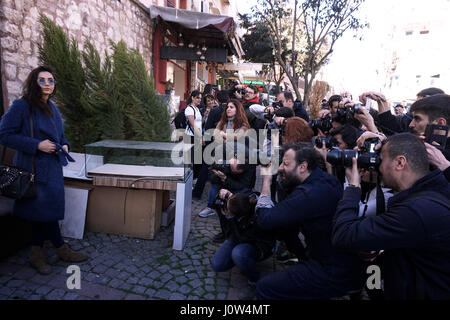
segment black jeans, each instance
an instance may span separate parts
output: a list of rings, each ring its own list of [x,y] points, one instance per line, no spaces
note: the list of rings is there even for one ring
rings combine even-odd
[[[45,240],[50,240],[56,249],[60,247],[65,243],[62,238],[58,221],[50,222],[36,222],[32,221],[32,245],[35,246],[43,247]]]

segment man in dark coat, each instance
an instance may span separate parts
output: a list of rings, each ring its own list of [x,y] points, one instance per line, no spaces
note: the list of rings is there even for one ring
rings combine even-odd
[[[404,114],[398,115],[393,115],[390,109],[383,112],[378,113],[377,118],[377,124],[383,131],[387,135],[391,135],[396,133],[405,132],[409,131],[409,126],[413,118],[411,110]],[[431,87],[421,90],[416,96],[418,101],[425,98],[438,94],[444,94],[444,91],[438,88]],[[373,99],[379,103],[386,103],[386,99],[382,94],[365,93],[361,96],[367,96]],[[360,101],[364,102],[363,100]]]
[[[356,254],[333,248],[331,242],[332,221],[338,202],[342,195],[342,188],[340,182],[333,176],[320,169],[324,162],[309,143],[283,145],[284,152],[283,161],[278,170],[282,187],[289,195],[283,200],[273,207],[270,195],[270,186],[273,175],[264,175],[261,194],[256,207],[257,222],[262,229],[271,230],[283,229],[297,236],[300,232],[304,235],[306,244],[306,259],[302,259],[299,263],[280,272],[273,273],[258,281],[257,288],[259,298],[266,299],[326,299],[342,296],[353,290],[362,288],[363,282],[363,272],[361,263]]]
[[[444,94],[436,94],[418,100],[412,104],[410,111],[413,118],[409,125],[411,132],[417,136],[425,136],[427,125],[437,125],[450,126],[450,95]],[[446,146],[443,152],[445,157],[450,161],[450,130],[447,135]]]
[[[254,86],[250,85],[245,88],[245,94],[242,103],[249,123],[252,129],[256,130],[257,133],[259,129],[264,129],[267,122],[258,118],[250,111],[249,107],[255,104],[261,105],[262,104],[258,96],[258,88]],[[259,139],[259,134],[258,137]]]
[[[450,187],[442,172],[437,169],[430,173],[425,146],[419,138],[409,133],[401,133],[388,138],[381,150],[381,164],[379,170],[381,172],[384,185],[398,192],[388,200],[387,211],[377,216],[369,216],[362,220],[358,217],[359,203],[361,197],[360,180],[355,158],[352,167],[346,171],[349,184],[335,214],[333,233],[333,246],[364,252],[384,250],[383,272],[384,276],[384,294],[386,299],[450,299]]]

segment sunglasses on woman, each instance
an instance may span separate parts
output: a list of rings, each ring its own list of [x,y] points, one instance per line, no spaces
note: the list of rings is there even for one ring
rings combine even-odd
[[[47,82],[48,80],[48,84],[51,86],[54,86],[55,84],[55,80],[52,78],[47,79],[43,78],[38,78],[38,83],[40,86],[44,86]]]

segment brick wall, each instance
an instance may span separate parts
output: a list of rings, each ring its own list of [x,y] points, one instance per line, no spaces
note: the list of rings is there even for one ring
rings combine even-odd
[[[42,27],[38,20],[41,13],[46,15],[72,37],[77,40],[81,50],[86,40],[91,41],[100,53],[104,54],[105,48],[110,54],[109,39],[115,42],[122,40],[126,42],[129,48],[137,49],[143,56],[148,70],[152,68],[152,23],[148,13],[139,1],[131,0],[15,0],[0,0],[0,55],[2,69],[1,78],[3,87],[4,109],[6,110],[12,101],[20,97],[22,89],[22,84],[31,70],[39,64],[37,43],[41,43],[42,39],[41,34]]]

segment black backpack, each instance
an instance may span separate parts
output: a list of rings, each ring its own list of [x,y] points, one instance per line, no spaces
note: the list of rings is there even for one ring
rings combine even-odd
[[[184,109],[183,111],[179,111],[174,118],[172,122],[173,123],[174,123],[176,129],[185,129],[188,125],[191,131],[192,131],[192,127],[191,129],[190,126],[185,115]],[[194,112],[194,119],[196,118],[195,109],[196,108],[193,108]],[[190,107],[192,106],[189,106],[186,108]]]

